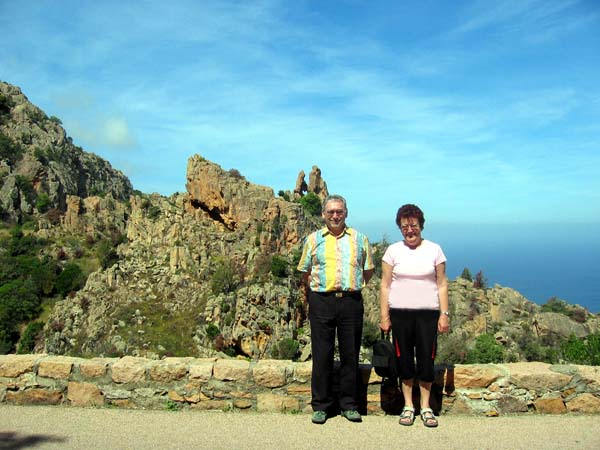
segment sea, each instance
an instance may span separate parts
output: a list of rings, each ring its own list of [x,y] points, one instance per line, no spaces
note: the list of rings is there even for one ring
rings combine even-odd
[[[464,268],[468,268],[473,277],[481,270],[489,288],[497,285],[514,289],[533,302],[544,305],[552,296],[586,308],[593,313],[600,314],[600,224],[512,224],[508,225],[440,224],[426,224],[422,236],[441,245],[447,258],[447,273],[450,280],[460,276]],[[390,243],[402,239],[398,230],[394,230],[384,235]]]

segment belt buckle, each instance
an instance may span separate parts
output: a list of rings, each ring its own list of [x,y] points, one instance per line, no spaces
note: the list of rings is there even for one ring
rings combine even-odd
[[[342,298],[343,296],[343,292],[335,292],[335,297],[338,298]]]

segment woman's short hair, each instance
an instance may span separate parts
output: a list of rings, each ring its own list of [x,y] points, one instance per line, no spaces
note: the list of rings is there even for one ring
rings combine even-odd
[[[423,213],[421,209],[417,206],[413,204],[405,204],[399,208],[396,217],[396,223],[398,227],[401,227],[401,219],[416,218],[418,221],[421,229],[424,229],[425,218]]]

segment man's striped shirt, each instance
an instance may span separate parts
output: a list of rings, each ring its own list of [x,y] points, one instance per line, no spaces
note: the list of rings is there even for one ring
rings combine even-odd
[[[344,291],[360,291],[364,285],[363,270],[370,270],[374,268],[371,249],[366,235],[352,228],[347,227],[341,235],[336,237],[326,228],[321,229],[309,235],[305,241],[301,258],[297,268],[302,272],[310,272],[310,290],[317,292]]]

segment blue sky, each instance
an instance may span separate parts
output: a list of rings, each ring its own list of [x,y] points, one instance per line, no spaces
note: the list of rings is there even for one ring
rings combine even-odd
[[[293,189],[298,172],[319,165],[330,191],[347,196],[350,224],[363,228],[374,238],[395,233],[394,214],[402,203],[420,204],[429,223],[450,224],[600,224],[600,4],[597,0],[317,1],[101,1],[0,0],[0,79],[16,85],[47,114],[57,116],[76,144],[108,160],[130,178],[136,190],[165,194],[184,191],[187,159],[197,153],[227,169],[236,168],[250,181],[280,190]]]

